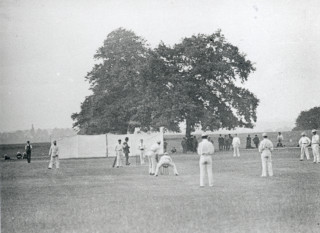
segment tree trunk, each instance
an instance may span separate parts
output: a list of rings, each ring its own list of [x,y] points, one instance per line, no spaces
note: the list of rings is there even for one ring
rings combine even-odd
[[[191,123],[190,119],[186,119],[186,130],[187,146],[187,151],[194,151],[193,144],[193,138],[191,137],[191,133],[193,128],[192,121]]]
[[[189,138],[190,138],[191,134],[191,129],[192,129],[191,125],[191,121],[187,119],[186,120],[186,137]]]

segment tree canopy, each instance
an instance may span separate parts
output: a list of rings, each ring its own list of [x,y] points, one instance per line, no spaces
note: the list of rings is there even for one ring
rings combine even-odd
[[[296,127],[292,130],[304,130],[319,129],[320,127],[320,107],[314,107],[307,111],[302,111],[299,115],[296,120]]]
[[[182,42],[170,47],[161,42],[156,49],[147,48],[145,40],[137,36],[133,32],[120,28],[109,34],[102,47],[98,49],[95,58],[102,62],[95,65],[91,72],[86,76],[90,83],[93,94],[87,97],[82,104],[80,113],[75,113],[71,116],[75,121],[74,126],[80,128],[83,133],[91,134],[113,132],[124,132],[138,126],[146,130],[163,126],[172,131],[179,131],[179,122],[186,122],[188,137],[197,125],[208,130],[217,130],[221,128],[252,127],[256,119],[256,109],[259,102],[255,94],[237,84],[247,81],[249,74],[255,70],[254,66],[238,48],[226,41],[225,37],[218,31],[210,35],[199,34],[182,40]]]
[[[140,75],[142,69],[146,62],[149,52],[146,46],[146,41],[137,36],[131,31],[120,28],[108,34],[103,46],[98,49],[94,57],[99,63],[94,66],[91,72],[87,74],[86,78],[90,83],[93,94],[87,97],[81,105],[81,112],[72,114],[72,119],[75,120],[74,127],[80,128],[80,133],[95,134],[110,132],[117,132],[126,133],[132,121],[132,119],[136,113],[137,107],[141,105],[142,87]]]

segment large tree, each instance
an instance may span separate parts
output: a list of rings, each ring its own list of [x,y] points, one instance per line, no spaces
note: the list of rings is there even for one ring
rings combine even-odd
[[[93,67],[92,71],[87,74],[86,78],[91,85],[92,95],[88,96],[81,105],[81,112],[72,114],[72,119],[75,120],[74,127],[80,128],[80,133],[91,134],[96,134],[110,132],[125,133],[136,125],[134,120],[138,107],[141,106],[141,102],[143,95],[142,82],[140,73],[145,65],[148,56],[149,50],[146,46],[146,41],[136,35],[131,31],[120,28],[109,34],[104,42],[103,46],[98,49],[94,57],[99,62]]]
[[[245,54],[241,53],[237,47],[227,42],[225,38],[220,31],[210,35],[201,34],[184,39],[181,43],[177,44],[171,48],[161,43],[148,60],[148,72],[145,71],[145,83],[150,84],[146,89],[150,90],[150,94],[149,98],[154,100],[152,104],[157,104],[158,108],[153,110],[153,119],[156,119],[170,129],[176,129],[179,122],[185,121],[186,125],[186,136],[189,136],[196,126],[200,126],[204,129],[209,130],[217,130],[221,128],[225,128],[232,129],[236,127],[247,127],[251,128],[256,120],[256,110],[259,102],[256,96],[247,89],[241,86],[255,69],[251,61],[247,60]]]
[[[111,132],[124,133],[138,125],[144,130],[157,129],[162,126],[170,130],[179,131],[179,123],[186,122],[187,129],[186,133],[188,137],[197,125],[205,129],[216,130],[221,128],[252,127],[256,119],[256,109],[258,105],[258,99],[248,90],[241,86],[248,78],[249,74],[255,70],[251,62],[247,60],[245,55],[239,52],[238,48],[227,42],[219,30],[210,36],[201,34],[185,39],[171,48],[162,43],[154,50],[148,49],[144,40],[137,36],[132,32],[121,28],[109,34],[102,47],[98,49],[95,58],[100,61],[86,77],[90,83],[93,94],[87,97],[81,106],[81,111],[71,116],[76,121],[73,126],[81,128],[81,133],[91,134]]]
[[[299,115],[296,120],[296,127],[292,130],[304,130],[319,129],[320,127],[320,107],[315,107],[307,111],[302,111]]]

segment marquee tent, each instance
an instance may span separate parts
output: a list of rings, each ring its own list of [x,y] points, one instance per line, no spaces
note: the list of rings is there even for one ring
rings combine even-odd
[[[140,155],[139,145],[140,143],[140,139],[143,139],[146,147],[146,151],[150,149],[151,145],[155,143],[159,140],[161,141],[161,148],[160,153],[163,153],[163,131],[161,130],[160,132],[152,133],[144,133],[136,131],[134,134],[128,134],[118,135],[114,134],[92,135],[78,135],[67,137],[62,138],[56,141],[60,149],[59,158],[63,159],[72,158],[83,158],[106,157],[115,157],[115,147],[118,143],[118,139],[122,139],[122,144],[127,136],[129,138],[130,154],[128,155],[133,156]]]
[[[107,154],[106,135],[77,135],[75,136],[65,137],[56,141],[59,147],[59,158],[63,159],[70,158],[79,158],[102,157],[106,157]]]

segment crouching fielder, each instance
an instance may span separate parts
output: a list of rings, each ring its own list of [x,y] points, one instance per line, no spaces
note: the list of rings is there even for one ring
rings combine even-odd
[[[204,178],[206,171],[207,171],[209,186],[213,186],[213,182],[212,163],[212,156],[214,153],[214,147],[212,143],[207,140],[208,136],[208,134],[204,133],[202,135],[202,140],[198,146],[197,153],[198,151],[198,155],[200,155],[199,168],[200,166],[200,187],[204,187]]]
[[[59,169],[59,147],[57,145],[56,141],[54,141],[50,148],[49,153],[50,158],[50,162],[48,168],[48,169],[52,169],[53,164],[55,164],[57,169],[58,167]]]
[[[160,159],[157,165],[156,169],[155,174],[154,176],[158,176],[159,170],[162,167],[166,167],[170,166],[173,167],[174,173],[177,177],[178,176],[178,172],[175,164],[172,160],[172,158],[167,154],[169,153],[164,153],[164,154]]]
[[[272,156],[271,152],[273,151],[273,145],[271,141],[267,138],[267,134],[265,133],[263,133],[263,139],[260,144],[259,147],[259,152],[261,153],[262,169],[262,173],[261,177],[266,177],[267,175],[267,168],[269,176],[273,176],[272,160]]]

